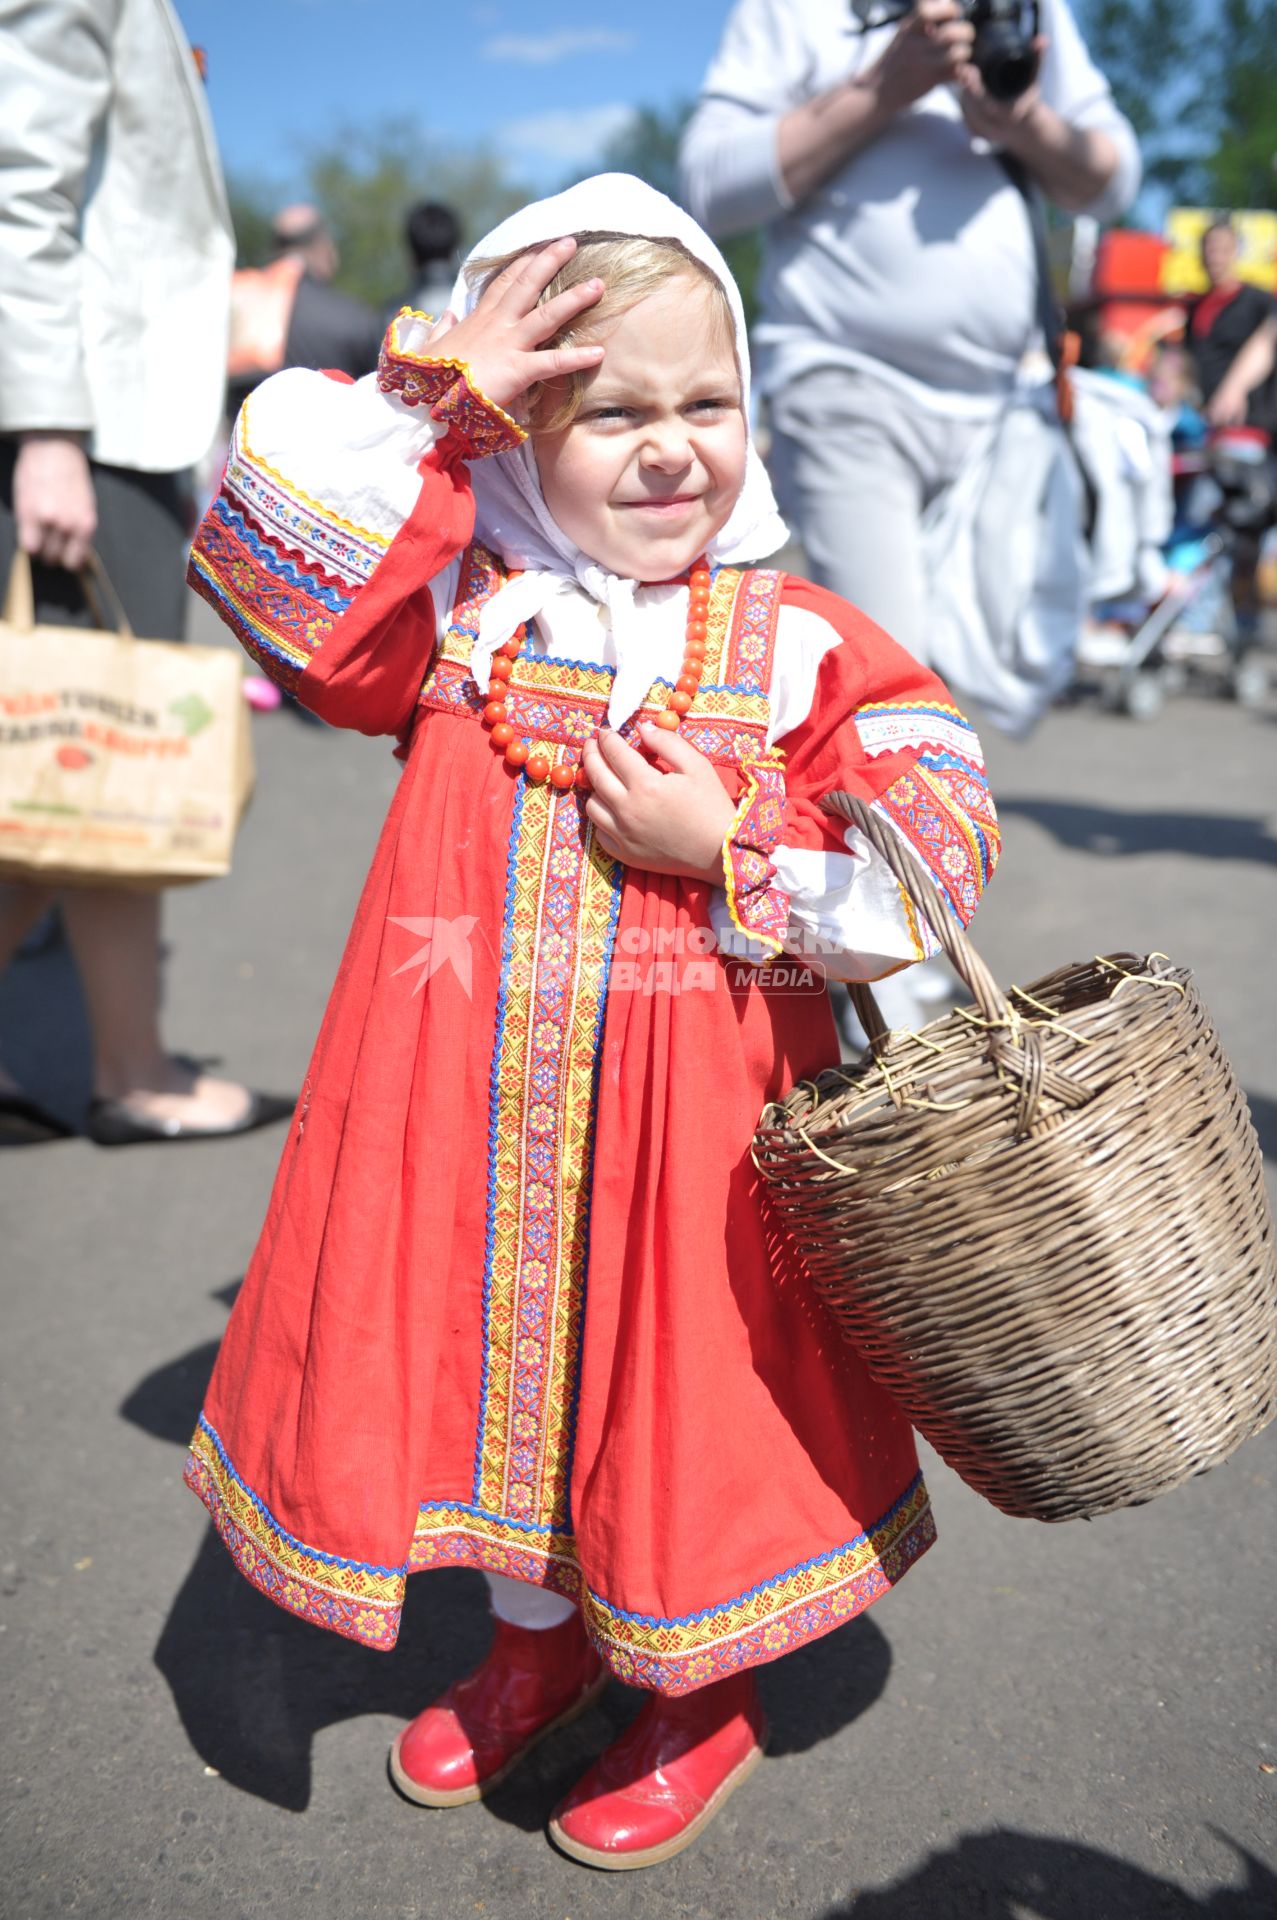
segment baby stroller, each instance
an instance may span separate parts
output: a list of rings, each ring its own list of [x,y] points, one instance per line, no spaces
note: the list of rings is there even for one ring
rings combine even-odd
[[[1243,541],[1254,547],[1277,522],[1277,467],[1266,434],[1252,428],[1229,428],[1207,435],[1200,446],[1183,448],[1169,455],[1168,470],[1174,488],[1175,518],[1162,550],[1160,571],[1145,552],[1137,591],[1098,602],[1082,636],[1078,656],[1079,678],[1098,682],[1110,705],[1134,718],[1150,719],[1160,712],[1169,694],[1183,690],[1193,680],[1213,682],[1246,708],[1260,707],[1269,692],[1269,672],[1256,631],[1238,620],[1231,591],[1234,557]]]

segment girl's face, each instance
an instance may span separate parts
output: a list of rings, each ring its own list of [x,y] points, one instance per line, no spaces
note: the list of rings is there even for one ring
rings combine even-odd
[[[617,575],[641,581],[672,579],[694,562],[727,520],[744,482],[747,441],[739,373],[727,328],[717,324],[714,291],[691,276],[681,276],[627,310],[598,335],[606,357],[588,376],[581,410],[564,429],[534,436],[534,447],[544,499],[555,522],[583,552]]]

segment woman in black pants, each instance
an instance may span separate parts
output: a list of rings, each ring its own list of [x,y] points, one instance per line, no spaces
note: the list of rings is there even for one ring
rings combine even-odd
[[[5,164],[0,177],[0,580],[7,581],[16,546],[32,556],[39,618],[74,623],[86,618],[77,573],[92,540],[136,632],[155,638],[182,638],[186,531],[179,476],[211,443],[221,412],[234,243],[219,163],[197,64],[169,0],[0,0],[0,71],[5,72]],[[287,1112],[290,1105],[209,1076],[165,1051],[159,1028],[159,895],[107,886],[64,888],[0,884],[0,971],[56,899],[80,973],[94,1035],[90,1137],[105,1145],[236,1133]],[[28,1097],[0,1060],[0,1138],[38,1140],[69,1131]]]

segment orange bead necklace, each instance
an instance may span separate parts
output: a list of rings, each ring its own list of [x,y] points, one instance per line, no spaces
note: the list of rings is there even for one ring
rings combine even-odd
[[[508,713],[509,681],[527,635],[523,625],[494,652],[482,717],[494,750],[501,753],[507,765],[535,783],[547,782],[561,792],[573,787],[587,791],[590,784],[578,760],[552,763],[544,753],[534,753],[526,741],[518,739]],[[695,563],[689,574],[689,600],[682,668],[664,709],[655,716],[654,725],[668,731],[678,730],[682,717],[690,710],[703,675],[707,646],[709,602],[712,576],[704,557]]]

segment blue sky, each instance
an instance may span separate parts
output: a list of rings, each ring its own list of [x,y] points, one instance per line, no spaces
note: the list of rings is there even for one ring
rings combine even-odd
[[[453,147],[485,143],[502,153],[517,176],[538,187],[557,185],[571,169],[589,161],[636,107],[696,93],[728,11],[728,0],[646,0],[642,7],[602,9],[579,1],[550,6],[530,24],[527,7],[468,0],[390,6],[378,0],[175,0],[190,39],[208,50],[210,100],[227,171],[291,186],[301,149],[342,126],[415,114],[428,134]]]

